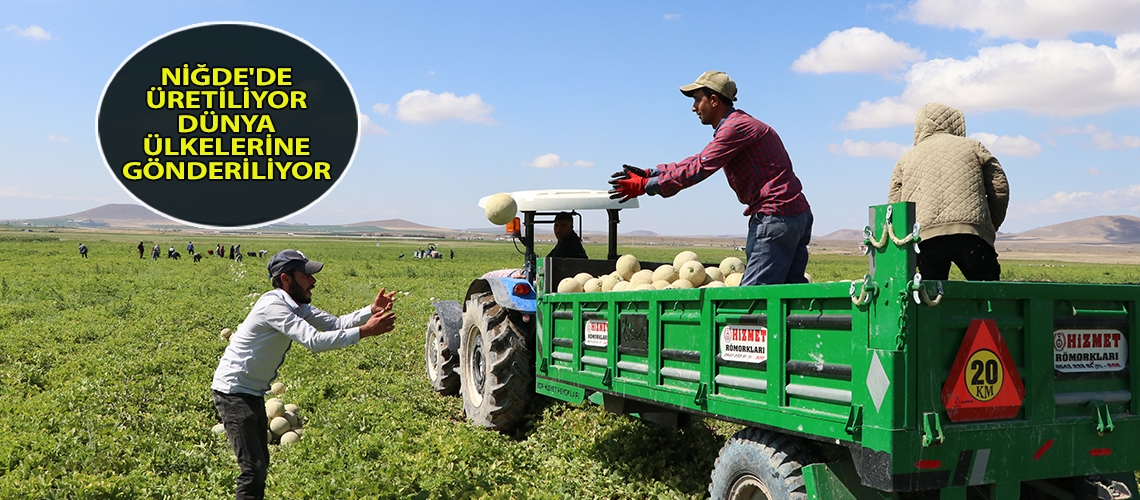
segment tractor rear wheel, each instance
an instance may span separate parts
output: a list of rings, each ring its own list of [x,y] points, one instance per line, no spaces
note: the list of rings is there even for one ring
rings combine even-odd
[[[427,322],[425,350],[425,362],[427,375],[433,390],[442,395],[458,395],[460,386],[460,375],[457,370],[459,363],[459,353],[450,348],[450,342],[439,313],[433,313]]]
[[[476,425],[504,432],[511,431],[524,420],[527,404],[534,392],[534,367],[533,332],[517,323],[517,315],[496,303],[491,291],[469,297],[467,301],[460,341],[460,386],[467,418]]]
[[[709,491],[712,499],[753,500],[803,500],[807,498],[806,487],[802,473],[803,452],[789,436],[753,428],[747,428],[736,433],[729,439],[721,450],[713,469]]]

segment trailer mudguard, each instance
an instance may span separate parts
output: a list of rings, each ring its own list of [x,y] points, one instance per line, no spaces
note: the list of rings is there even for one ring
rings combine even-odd
[[[472,296],[481,293],[491,291],[497,304],[503,307],[521,312],[534,314],[536,307],[536,294],[533,286],[526,279],[499,277],[475,279],[471,284],[465,296],[464,302]],[[526,284],[527,294],[517,295],[513,292],[517,284]]]

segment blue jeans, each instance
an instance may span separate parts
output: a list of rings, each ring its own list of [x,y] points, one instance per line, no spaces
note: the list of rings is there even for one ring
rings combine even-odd
[[[792,283],[806,283],[807,279],[804,275],[808,260],[808,249],[813,221],[813,214],[809,210],[801,214],[791,216],[754,214],[749,219],[749,227],[745,251],[747,260],[741,286]]]

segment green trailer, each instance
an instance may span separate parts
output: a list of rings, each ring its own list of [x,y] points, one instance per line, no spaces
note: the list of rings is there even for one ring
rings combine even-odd
[[[597,275],[614,271],[614,260],[545,259],[539,267],[534,355],[536,392],[560,400],[579,403],[589,398],[609,410],[665,424],[682,426],[696,418],[715,418],[747,426],[728,440],[713,468],[710,494],[715,498],[955,498],[1127,498],[1138,489],[1133,471],[1140,468],[1140,408],[1134,395],[1140,376],[1129,368],[1140,342],[1131,341],[1131,331],[1140,329],[1140,286],[996,282],[925,282],[915,271],[915,255],[920,250],[912,203],[871,206],[867,231],[868,273],[859,281],[765,286],[554,294],[560,279],[585,271]]]

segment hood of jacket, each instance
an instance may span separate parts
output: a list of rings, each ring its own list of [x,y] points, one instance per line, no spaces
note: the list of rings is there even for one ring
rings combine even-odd
[[[927,103],[920,108],[915,118],[914,145],[918,145],[922,141],[936,134],[949,134],[965,138],[965,123],[963,113],[958,109],[938,103]]]

